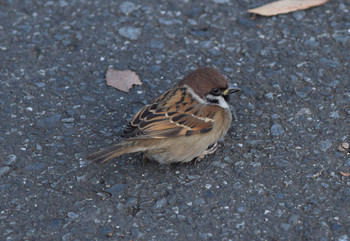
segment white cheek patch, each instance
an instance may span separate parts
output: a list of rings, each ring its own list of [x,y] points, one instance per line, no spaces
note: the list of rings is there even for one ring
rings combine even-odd
[[[189,87],[187,85],[183,85],[187,88],[187,90],[192,96],[195,100],[201,104],[205,104],[205,101],[199,96]]]
[[[225,108],[229,108],[229,105],[228,104],[222,96],[214,96],[210,94],[209,94],[205,96],[207,97],[206,98],[210,100],[215,100],[215,102],[218,102],[214,104],[221,106],[219,107],[221,107],[225,109]]]

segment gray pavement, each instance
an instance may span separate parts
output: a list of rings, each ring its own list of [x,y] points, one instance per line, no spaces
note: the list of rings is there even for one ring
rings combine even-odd
[[[0,148],[0,240],[290,240],[329,240],[346,241],[350,239],[350,178],[339,173],[350,173],[350,150],[338,150],[338,145],[350,142],[350,3],[346,0],[331,1],[320,7],[269,18],[247,14],[245,10],[270,2],[249,0],[175,1],[91,1],[81,0],[37,1],[1,0],[0,5]],[[143,164],[141,155],[126,155],[102,166],[87,162],[84,157],[88,154],[117,142],[125,123],[138,109],[178,81],[187,73],[200,66],[210,66],[219,69],[231,82],[239,85],[244,90],[231,100],[237,114],[236,120],[216,153],[197,163],[164,166],[151,162]],[[139,75],[144,85],[134,87],[130,93],[123,93],[105,84],[104,76],[108,67],[121,70],[130,68]]]

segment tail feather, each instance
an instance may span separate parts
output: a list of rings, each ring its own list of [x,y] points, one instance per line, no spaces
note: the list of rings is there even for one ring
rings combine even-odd
[[[110,160],[126,153],[138,152],[136,151],[139,151],[134,149],[136,148],[131,148],[131,146],[129,144],[122,142],[110,147],[109,147],[105,149],[91,154],[86,157],[87,160],[93,161],[99,164],[102,164]]]

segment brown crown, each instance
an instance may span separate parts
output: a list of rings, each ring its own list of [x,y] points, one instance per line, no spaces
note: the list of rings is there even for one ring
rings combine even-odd
[[[181,80],[179,84],[182,85],[186,85],[192,89],[196,94],[202,98],[204,98],[207,93],[209,93],[212,88],[226,89],[228,86],[228,82],[224,76],[217,70],[209,67],[204,67],[206,68],[200,68],[192,72],[187,75]]]

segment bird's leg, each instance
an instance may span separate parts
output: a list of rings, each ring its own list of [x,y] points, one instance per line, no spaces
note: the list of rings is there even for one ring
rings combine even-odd
[[[144,167],[147,161],[147,158],[145,154],[142,154],[143,157],[142,158],[143,165]]]
[[[217,142],[216,142],[211,145],[205,150],[200,153],[195,160],[195,162],[201,161],[206,155],[212,154],[217,150],[218,146]]]

